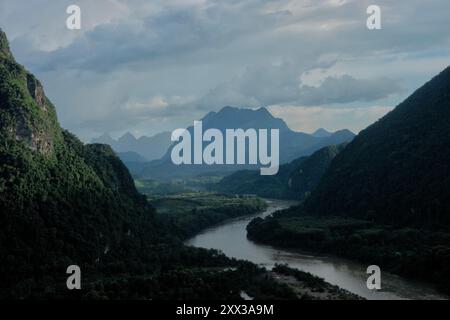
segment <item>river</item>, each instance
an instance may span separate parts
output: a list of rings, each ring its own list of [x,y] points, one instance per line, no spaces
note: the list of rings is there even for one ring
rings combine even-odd
[[[271,214],[275,211],[286,208],[297,203],[292,201],[274,200],[267,200],[268,208],[262,213],[229,220],[217,226],[207,229],[188,240],[185,244],[197,247],[208,248],[220,250],[227,256],[245,260],[270,268],[276,263],[285,263],[294,268],[311,273],[324,279],[328,282],[371,300],[390,299],[447,299],[429,286],[399,277],[382,271],[381,278],[381,290],[369,290],[366,286],[367,275],[366,270],[367,266],[355,262],[340,258],[306,254],[255,243],[247,239],[246,225],[255,217],[264,217]]]

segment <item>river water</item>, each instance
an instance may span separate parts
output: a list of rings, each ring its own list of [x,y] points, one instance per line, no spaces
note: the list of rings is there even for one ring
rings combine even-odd
[[[382,271],[381,278],[381,290],[369,290],[366,286],[366,280],[368,276],[366,272],[367,266],[346,259],[306,254],[255,243],[247,239],[246,225],[255,217],[264,217],[271,214],[275,211],[286,208],[297,203],[292,201],[274,200],[267,200],[269,207],[262,213],[229,220],[217,226],[207,229],[188,240],[186,244],[192,246],[219,250],[228,256],[249,261],[270,268],[276,263],[284,263],[293,268],[309,272],[324,279],[328,282],[350,291],[368,299],[447,299],[429,286],[402,278]]]

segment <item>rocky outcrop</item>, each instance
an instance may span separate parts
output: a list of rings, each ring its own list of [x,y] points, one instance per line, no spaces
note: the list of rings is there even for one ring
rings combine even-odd
[[[7,38],[5,33],[0,29],[0,55],[4,55],[5,57],[12,58],[12,54],[10,50]]]
[[[56,141],[61,139],[61,131],[57,122],[55,109],[45,95],[43,87],[39,81],[31,74],[15,61],[9,48],[8,42],[4,33],[0,29],[0,133],[13,140],[25,142],[33,151],[38,152],[46,156],[50,156],[53,152]]]

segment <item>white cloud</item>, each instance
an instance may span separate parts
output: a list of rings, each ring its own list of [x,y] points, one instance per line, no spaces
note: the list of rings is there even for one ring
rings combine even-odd
[[[313,132],[319,128],[324,128],[330,131],[334,131],[342,129],[348,129],[357,133],[383,116],[388,112],[392,110],[392,107],[384,106],[374,106],[362,108],[340,108],[336,109],[320,107],[284,106],[273,106],[269,108],[274,115],[285,120],[291,129],[304,132]]]
[[[147,102],[129,101],[124,105],[124,109],[125,111],[136,112],[140,113],[145,112],[145,113],[166,108],[168,106],[168,102],[167,101],[164,97],[160,96],[156,96],[151,98],[151,100]]]

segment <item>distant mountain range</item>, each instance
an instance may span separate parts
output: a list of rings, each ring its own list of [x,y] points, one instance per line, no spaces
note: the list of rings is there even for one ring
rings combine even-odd
[[[224,133],[226,129],[278,129],[280,134],[280,164],[287,163],[300,157],[309,155],[321,148],[329,145],[333,145],[351,141],[355,135],[350,130],[341,130],[333,133],[329,133],[323,129],[317,132],[318,136],[291,130],[283,120],[275,117],[264,107],[254,110],[246,108],[236,108],[227,106],[216,112],[211,112],[201,119],[203,124],[203,131],[214,127]],[[153,161],[144,167],[140,175],[142,178],[161,179],[168,179],[185,177],[208,173],[221,173],[247,169],[257,169],[260,165],[174,165],[171,160],[171,146],[160,160]],[[187,130],[192,133],[194,128],[190,126]]]
[[[132,163],[130,162],[139,163],[143,163],[147,162],[147,160],[137,153],[132,151],[127,151],[129,152],[118,152],[116,153],[119,158],[124,162],[125,162]]]
[[[329,137],[332,136],[333,133],[326,130],[322,128],[317,129],[313,134],[312,132],[312,136],[321,138],[325,137]]]
[[[104,134],[97,138],[92,139],[91,143],[109,144],[117,153],[128,153],[128,156],[124,155],[123,161],[127,162],[131,161],[134,162],[143,162],[161,158],[165,153],[171,144],[172,143],[170,139],[172,133],[168,132],[163,132],[150,137],[144,136],[137,138],[131,133],[127,132],[124,135],[117,139],[113,139],[109,134]],[[134,153],[134,159],[129,158],[131,157],[130,151]],[[136,158],[137,154],[140,159]]]

